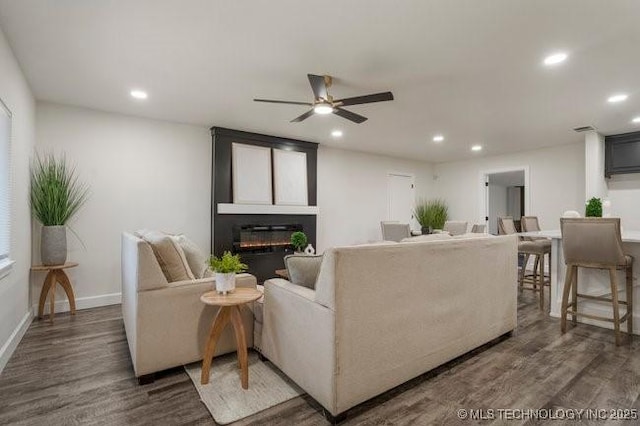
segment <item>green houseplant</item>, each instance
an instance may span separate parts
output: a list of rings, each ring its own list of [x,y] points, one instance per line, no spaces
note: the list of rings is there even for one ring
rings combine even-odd
[[[442,229],[448,217],[448,208],[443,199],[433,199],[431,200],[421,200],[416,206],[414,210],[414,214],[422,229],[422,233],[425,234],[429,233],[435,229]]]
[[[235,280],[236,274],[246,271],[248,267],[246,264],[242,263],[240,256],[238,254],[234,255],[229,251],[225,251],[221,257],[211,256],[209,260],[209,266],[211,270],[215,272],[215,286],[217,292],[225,294],[235,289]]]
[[[602,199],[595,197],[593,197],[587,201],[585,212],[585,217],[602,217]]]
[[[307,245],[308,241],[307,237],[305,233],[301,231],[296,231],[291,234],[290,241],[296,252],[300,252]]]
[[[32,214],[43,226],[41,236],[41,260],[44,265],[56,265],[65,263],[67,255],[66,226],[88,199],[88,187],[83,183],[79,181],[74,167],[69,164],[65,156],[58,157],[53,154],[42,155],[36,154],[30,168],[30,202]]]

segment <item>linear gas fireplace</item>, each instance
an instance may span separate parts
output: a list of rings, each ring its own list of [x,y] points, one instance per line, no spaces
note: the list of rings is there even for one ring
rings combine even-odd
[[[258,224],[256,225],[233,225],[233,249],[235,253],[263,253],[278,252],[283,253],[292,248],[290,243],[291,235],[297,231],[303,231],[303,224],[288,224],[276,225]]]

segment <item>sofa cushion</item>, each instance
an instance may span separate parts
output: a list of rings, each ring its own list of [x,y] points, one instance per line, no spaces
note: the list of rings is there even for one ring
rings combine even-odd
[[[172,235],[173,240],[182,248],[187,262],[192,273],[198,279],[207,277],[208,265],[208,256],[191,240],[181,233],[180,235]]]
[[[168,282],[171,282],[196,279],[190,269],[186,258],[184,252],[179,244],[173,240],[170,236],[158,231],[148,231],[142,234],[143,239],[149,243],[158,262]]]
[[[284,261],[289,277],[289,281],[295,284],[303,286],[314,290],[316,282],[322,261],[323,255],[305,255],[293,254],[285,257]]]
[[[452,236],[447,233],[442,232],[444,233],[429,234],[406,238],[402,240],[401,239],[401,243],[417,243],[421,242],[432,241],[449,240],[453,238]]]

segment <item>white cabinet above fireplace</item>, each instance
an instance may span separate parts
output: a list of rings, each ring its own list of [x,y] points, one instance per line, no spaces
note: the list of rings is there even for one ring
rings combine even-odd
[[[243,204],[221,203],[217,203],[217,214],[271,214],[294,215],[317,215],[319,211],[318,206],[299,206],[277,205],[253,204]]]

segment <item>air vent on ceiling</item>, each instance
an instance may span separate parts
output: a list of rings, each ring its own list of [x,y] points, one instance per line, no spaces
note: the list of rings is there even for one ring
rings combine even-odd
[[[582,127],[577,127],[573,129],[574,131],[579,132],[595,131],[597,129],[593,126],[580,126]]]

